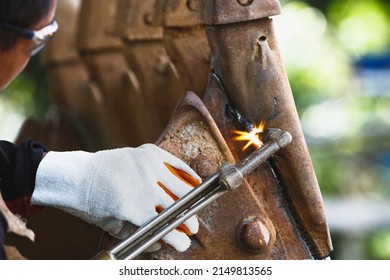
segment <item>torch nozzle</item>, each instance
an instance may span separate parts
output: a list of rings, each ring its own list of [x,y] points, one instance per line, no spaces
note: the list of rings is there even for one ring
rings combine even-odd
[[[265,144],[250,154],[238,163],[239,164],[233,165],[229,164],[222,169],[222,173],[220,177],[220,182],[226,189],[231,190],[235,189],[243,183],[244,177],[254,171],[260,164],[264,162],[277,151],[285,146],[291,142],[292,138],[291,134],[289,132],[274,128],[270,128],[265,130],[262,136],[264,140]]]
[[[288,144],[292,141],[292,137],[290,133],[286,131],[282,131],[281,129],[273,128],[269,128],[271,129],[266,129],[263,133],[262,137],[265,143],[266,142],[274,141],[280,146],[278,147],[282,148]]]

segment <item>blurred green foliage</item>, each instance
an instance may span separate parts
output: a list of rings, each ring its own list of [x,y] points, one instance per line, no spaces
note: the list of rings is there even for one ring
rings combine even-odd
[[[370,236],[369,237],[364,247],[368,259],[388,260],[390,255],[390,232],[385,230],[381,230],[381,231],[376,232]]]
[[[385,72],[378,72],[367,78],[356,63],[359,59],[372,56],[389,56],[390,44],[390,1],[372,0],[363,0],[323,1],[317,0],[295,1],[282,1],[282,20],[275,18],[276,22],[281,24],[279,37],[282,53],[298,110],[322,193],[326,197],[364,197],[368,199],[390,199],[390,88],[376,88],[377,83],[390,79],[390,69]],[[390,231],[384,230],[380,232],[370,233],[364,244],[365,258],[376,259],[390,259]],[[379,81],[380,74],[385,78]],[[378,80],[371,81],[375,76]]]
[[[41,64],[39,55],[31,58],[31,59],[24,71],[20,74],[0,96],[0,98],[7,100],[7,104],[12,107],[21,114],[26,117],[31,117],[39,119],[43,119],[49,104],[49,83],[46,71]]]
[[[387,166],[371,165],[370,159],[388,149],[387,140],[390,135],[389,131],[390,125],[387,115],[390,104],[389,95],[378,96],[370,93],[359,82],[353,62],[364,55],[383,53],[390,48],[390,10],[388,2],[376,0],[362,1],[345,0],[347,1],[327,1],[326,5],[319,1],[282,1],[282,20],[280,28],[281,32],[279,38],[284,59],[297,107],[308,142],[321,186],[325,194],[343,195],[365,192],[388,194],[387,188],[388,184],[387,178],[382,178],[375,170],[385,170]]]

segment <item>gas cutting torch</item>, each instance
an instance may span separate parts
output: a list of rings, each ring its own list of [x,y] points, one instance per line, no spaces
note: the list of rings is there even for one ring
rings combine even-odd
[[[159,214],[153,219],[139,228],[129,236],[120,242],[110,250],[104,250],[97,254],[93,259],[102,260],[114,260],[133,259],[135,258],[168,233],[176,228],[190,217],[227,192],[235,190],[244,182],[244,178],[279,150],[291,142],[292,138],[291,133],[275,128],[268,128],[262,134],[262,138],[265,144],[251,153],[235,165],[231,164],[226,164],[217,172],[209,177],[196,187],[178,200]]]

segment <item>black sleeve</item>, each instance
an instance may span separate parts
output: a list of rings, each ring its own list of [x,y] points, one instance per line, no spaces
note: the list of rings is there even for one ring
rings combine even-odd
[[[0,188],[4,201],[10,201],[18,199],[22,197],[30,197],[34,191],[36,172],[39,164],[43,157],[43,153],[47,152],[46,147],[39,143],[28,139],[27,141],[18,146],[17,146],[10,142],[6,141],[0,141]]]
[[[4,250],[4,246],[5,236],[7,229],[8,225],[6,220],[0,210],[0,260],[2,260],[6,259],[5,253]]]

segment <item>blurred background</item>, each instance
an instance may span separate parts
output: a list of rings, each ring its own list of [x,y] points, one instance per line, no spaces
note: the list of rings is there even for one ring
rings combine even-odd
[[[277,36],[306,139],[323,195],[333,241],[334,248],[331,259],[390,259],[390,0],[317,0],[297,1],[281,0],[282,14],[274,17]],[[46,72],[47,68],[42,66],[42,56],[33,57],[27,68],[0,97],[0,134],[4,140],[15,141],[27,119],[37,124],[43,123],[49,118],[61,123],[56,107],[52,105],[49,78]],[[73,139],[74,147],[79,147],[79,142]]]
[[[390,259],[390,69],[390,1],[382,0],[346,0],[324,1],[311,0],[307,1],[281,1],[283,9],[282,15],[275,18],[279,42],[305,135],[324,199],[334,246],[333,259]]]

